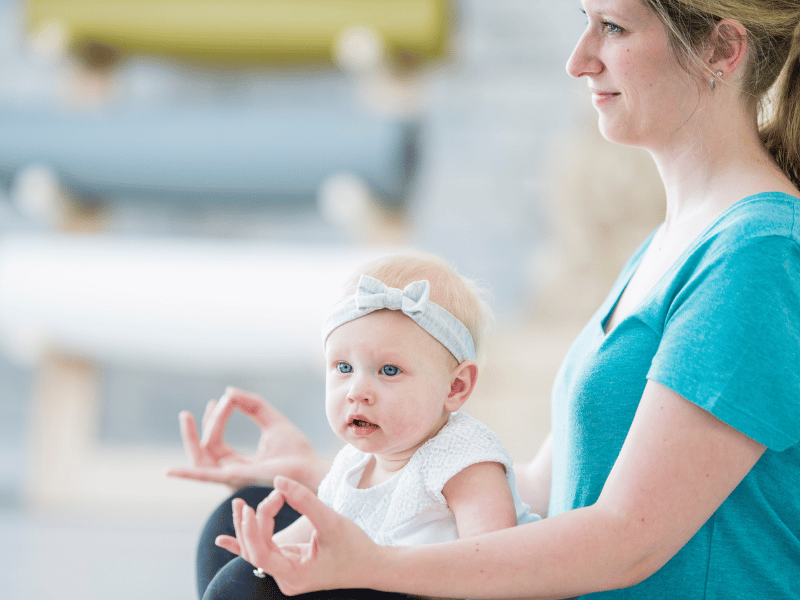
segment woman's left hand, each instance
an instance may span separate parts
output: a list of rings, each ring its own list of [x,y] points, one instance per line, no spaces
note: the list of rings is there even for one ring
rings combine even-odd
[[[381,572],[383,549],[372,541],[360,527],[323,504],[313,492],[294,481],[283,477],[276,477],[274,491],[253,510],[240,499],[233,500],[233,517],[236,537],[219,536],[216,541],[217,545],[239,556],[272,576],[284,594],[291,595],[318,590],[372,587],[369,576]],[[272,540],[275,516],[285,502],[309,518],[315,528],[309,543],[278,545]]]

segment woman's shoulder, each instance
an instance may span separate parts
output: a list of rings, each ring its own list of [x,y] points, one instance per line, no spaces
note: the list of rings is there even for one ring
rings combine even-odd
[[[658,297],[665,301],[657,305],[663,308],[670,306],[675,299],[688,297],[684,292],[698,292],[701,288],[717,293],[722,286],[736,291],[760,289],[795,287],[800,281],[800,198],[781,192],[766,192],[749,196],[737,202],[718,217],[684,252],[683,257],[674,264],[670,277],[664,279]]]
[[[765,224],[779,225],[783,223],[786,218],[791,218],[800,208],[800,197],[788,193],[784,191],[766,191],[745,197],[732,205],[728,212],[731,219],[747,219],[759,221]]]
[[[737,202],[721,215],[707,230],[704,241],[728,246],[732,245],[738,247],[747,246],[765,238],[784,238],[788,242],[794,244],[800,243],[800,198],[781,191],[761,193],[749,196]]]
[[[765,192],[744,198],[725,211],[687,250],[682,260],[677,263],[673,275],[663,289],[665,299],[688,298],[684,291],[697,292],[704,288],[709,298],[718,297],[723,287],[738,295],[746,291],[755,298],[771,289],[795,289],[800,283],[800,198],[781,192]]]

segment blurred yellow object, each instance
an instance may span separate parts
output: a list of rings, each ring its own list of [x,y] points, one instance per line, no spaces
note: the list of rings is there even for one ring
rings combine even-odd
[[[43,34],[51,37],[57,30],[69,47],[78,49],[97,44],[128,52],[156,52],[208,59],[259,61],[332,61],[337,43],[354,28],[365,28],[374,32],[390,55],[405,63],[414,63],[437,58],[443,54],[451,9],[447,0],[161,0],[26,0],[27,27],[34,38]]]

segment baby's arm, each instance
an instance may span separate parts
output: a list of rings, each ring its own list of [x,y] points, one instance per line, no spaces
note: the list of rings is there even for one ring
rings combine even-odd
[[[450,509],[454,513],[460,539],[518,525],[513,496],[502,464],[495,462],[482,462],[468,466],[450,479],[441,489]]]

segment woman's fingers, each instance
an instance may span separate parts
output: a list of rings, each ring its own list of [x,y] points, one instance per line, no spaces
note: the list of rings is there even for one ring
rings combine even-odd
[[[284,503],[284,498],[280,492],[273,490],[267,497],[258,504],[255,515],[258,526],[262,536],[266,540],[271,540],[274,533],[275,517],[282,507]]]
[[[285,556],[280,547],[273,543],[270,537],[265,538],[260,530],[256,513],[250,506],[245,506],[242,511],[241,530],[242,534],[239,540],[239,545],[244,551],[243,558],[255,566],[263,568],[267,573],[284,572],[291,568],[290,557],[295,558],[296,554],[290,553]]]
[[[237,538],[241,547],[244,549],[245,554],[241,555],[249,562],[255,565],[259,557],[263,557],[267,550],[259,531],[256,516],[254,511],[249,505],[242,508],[242,516],[240,524],[240,534],[237,533]]]
[[[238,542],[240,550],[240,556],[249,562],[246,545],[243,544],[242,525],[243,512],[246,506],[245,501],[240,498],[235,498],[232,502],[232,514],[235,536]]]
[[[235,490],[252,485],[271,485],[271,479],[261,472],[269,472],[272,467],[269,462],[259,465],[243,462],[230,462],[226,461],[221,463],[201,465],[177,465],[166,468],[164,472],[167,476],[206,482],[224,484]],[[274,461],[278,464],[273,467],[277,469],[282,465],[282,461]],[[207,462],[216,462],[210,457],[206,457]]]
[[[217,402],[212,399],[207,402],[204,413],[201,423],[202,423],[202,431],[205,431],[207,429],[208,421],[211,415],[216,407]]]
[[[237,555],[254,564],[255,557],[263,558],[267,555],[273,553],[281,554],[281,550],[271,541],[274,530],[274,517],[284,504],[282,494],[274,491],[259,504],[256,512],[241,499],[237,498],[232,501],[233,524],[236,536],[220,535],[215,540],[216,545]]]
[[[209,402],[204,419],[204,424],[202,438],[200,443],[203,448],[215,447],[223,443],[223,436],[226,424],[232,413],[233,407],[226,392],[219,401],[209,408]]]
[[[182,465],[168,467],[164,472],[166,476],[184,479],[188,479],[212,483],[219,483],[229,485],[232,479],[231,474],[227,471],[218,467],[188,466]]]
[[[201,442],[201,446],[205,448],[214,448],[222,445],[225,427],[234,409],[238,409],[253,420],[262,430],[269,426],[268,413],[264,412],[269,404],[259,396],[242,391],[235,388],[229,387],[211,410],[206,421]]]
[[[291,479],[281,476],[275,476],[274,483],[275,489],[281,493],[285,501],[298,512],[309,518],[317,530],[323,529],[338,518],[337,514],[320,500],[314,493],[304,486]]]
[[[200,443],[197,430],[196,422],[192,414],[188,411],[182,411],[179,416],[180,431],[184,449],[192,464],[196,466],[201,464],[203,457],[203,452]]]
[[[225,535],[219,535],[215,540],[215,544],[219,547],[229,551],[234,554],[241,556],[241,549],[239,544],[237,538]]]

